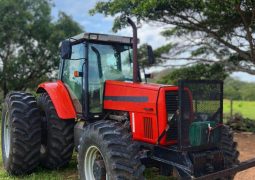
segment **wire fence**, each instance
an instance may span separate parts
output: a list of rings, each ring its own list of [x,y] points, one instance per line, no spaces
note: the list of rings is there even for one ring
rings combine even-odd
[[[255,108],[254,110],[255,105],[255,101],[249,101],[235,100],[231,100],[225,99],[224,102],[224,118],[227,119],[232,119],[236,116],[242,116],[243,118],[247,118],[253,120],[255,120]]]

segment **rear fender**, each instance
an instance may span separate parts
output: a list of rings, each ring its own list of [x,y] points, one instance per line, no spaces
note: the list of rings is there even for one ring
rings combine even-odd
[[[39,85],[37,90],[36,93],[40,93],[47,92],[51,99],[55,108],[59,118],[65,120],[72,119],[76,118],[76,112],[73,104],[68,91],[62,81],[59,80],[55,82],[46,82]]]

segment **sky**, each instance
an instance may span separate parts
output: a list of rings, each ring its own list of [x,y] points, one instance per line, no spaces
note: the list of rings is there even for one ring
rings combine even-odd
[[[53,19],[57,19],[59,11],[62,11],[69,15],[83,27],[84,31],[89,32],[102,33],[111,34],[115,34],[111,30],[114,17],[105,17],[104,15],[98,14],[91,16],[89,14],[89,10],[94,7],[98,0],[74,0],[76,1],[70,0],[53,0],[54,5],[52,12]],[[145,24],[138,29],[138,36],[141,44],[146,43],[150,44],[154,48],[156,48],[167,43],[166,39],[160,35],[160,32],[168,26],[162,26],[149,24]],[[238,72],[234,72],[232,76],[241,80],[251,82],[255,82],[255,76],[250,75],[246,73]],[[131,28],[125,28],[116,33],[119,35],[132,36],[132,32]],[[156,69],[158,68],[153,68]]]
[[[71,15],[75,21],[79,22],[82,26],[86,32],[93,32],[110,34],[114,34],[111,29],[112,29],[112,24],[115,17],[106,17],[101,14],[97,14],[93,16],[89,15],[89,10],[93,8],[98,0],[77,0],[73,1],[69,0],[54,0],[55,7],[53,8],[52,15],[56,19],[59,11],[62,11],[69,15]],[[151,44],[154,49],[166,43],[166,39],[159,34],[166,26],[159,27],[155,25],[154,26],[150,24],[146,24],[138,29],[138,36],[141,44],[146,43],[144,42]],[[132,36],[132,28],[126,28],[117,32],[118,35]]]

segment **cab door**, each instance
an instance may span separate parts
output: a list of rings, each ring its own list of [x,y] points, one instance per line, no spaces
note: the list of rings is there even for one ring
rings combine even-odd
[[[61,79],[67,88],[71,97],[74,106],[76,111],[78,114],[82,114],[83,108],[82,109],[83,99],[83,79],[82,75],[78,77],[73,76],[75,71],[81,72],[79,73],[82,74],[85,61],[85,47],[84,43],[79,43],[81,44],[72,45],[72,54],[70,59],[67,59],[63,60],[63,64],[62,75]]]

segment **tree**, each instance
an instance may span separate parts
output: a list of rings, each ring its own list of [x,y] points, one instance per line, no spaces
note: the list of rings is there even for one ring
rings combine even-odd
[[[224,82],[224,97],[228,99],[239,100],[243,100],[254,101],[255,99],[254,88],[255,90],[255,84],[253,83],[244,82],[237,79],[235,79],[228,77],[230,78],[226,78],[226,79]]]
[[[144,67],[148,67],[151,65],[149,64],[148,63],[148,50],[147,48],[148,44],[143,44],[139,47],[138,52],[138,54],[139,64]],[[161,60],[162,54],[164,54],[168,53],[169,49],[170,49],[174,46],[170,43],[165,45],[164,45],[158,48],[153,50],[155,60],[155,64],[163,63],[162,62],[162,58]]]
[[[158,83],[167,84],[173,84],[177,85],[179,79],[180,80],[202,80],[206,79],[213,80],[224,80],[228,75],[225,71],[223,66],[220,64],[216,63],[212,65],[204,64],[199,64],[188,67],[181,68],[172,70],[172,71],[158,80]]]
[[[25,0],[21,1],[17,0],[0,0],[0,7],[0,66],[1,70],[0,75],[1,88],[5,96],[9,90],[24,90],[27,88],[35,88],[37,84],[45,80],[53,77],[53,73],[57,68],[59,60],[59,42],[65,38],[79,33],[83,30],[78,23],[74,22],[72,18],[61,12],[57,21],[53,22],[51,16],[51,5],[49,0]]]
[[[137,22],[154,22],[159,26],[162,24],[172,25],[172,27],[162,32],[162,35],[169,39],[173,37],[176,42],[169,50],[169,54],[161,57],[161,60],[187,60],[189,64],[200,62],[211,64],[217,62],[223,64],[228,71],[243,71],[251,74],[255,74],[255,41],[254,37],[255,29],[255,1],[251,0],[227,0],[223,1],[207,0],[147,0],[113,0],[106,2],[98,2],[95,7],[91,10],[91,14],[102,13],[107,16],[115,16],[114,30],[120,29],[127,24],[122,19],[128,16],[137,18]]]

